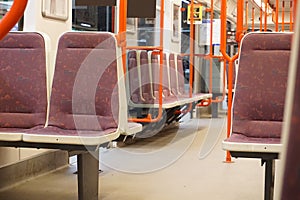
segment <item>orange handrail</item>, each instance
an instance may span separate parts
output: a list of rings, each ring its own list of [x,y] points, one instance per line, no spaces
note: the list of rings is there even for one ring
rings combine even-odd
[[[193,84],[194,72],[193,74],[194,68],[194,47],[195,33],[194,16],[194,0],[192,0],[191,3],[190,21],[190,49],[189,66],[190,71],[189,78],[189,97],[192,97],[193,89]],[[192,103],[190,103],[188,109],[184,111],[181,112],[185,113],[190,112],[192,109]]]
[[[247,32],[248,30],[248,20],[249,16],[248,18],[249,12],[249,4],[248,0],[246,0],[246,12],[245,10],[246,14],[245,12],[246,17],[245,22],[245,28]]]
[[[285,28],[284,24],[285,25],[284,21],[285,19],[285,13],[284,12],[285,4],[283,0],[282,5],[282,31],[284,32]]]
[[[279,20],[279,0],[276,0],[276,9],[275,14],[276,18],[275,31],[278,32],[279,30],[279,22],[278,24]]]
[[[267,24],[268,10],[268,0],[266,0],[264,1],[265,5],[264,20],[264,30],[266,33],[267,29]]]
[[[224,1],[221,1],[221,46],[221,52],[225,59],[229,62],[228,79],[228,108],[227,133],[227,137],[230,137],[231,128],[232,112],[232,92],[233,74],[233,64],[234,60],[236,60],[238,56],[238,54],[237,54],[232,57],[229,56],[226,52],[226,33],[227,13],[227,0],[222,0]],[[229,152],[227,150],[226,157],[226,162],[231,162],[231,157]],[[239,10],[241,9],[241,4],[238,4],[238,14],[237,19],[241,18],[240,13],[243,13]],[[244,24],[239,22],[239,26]],[[241,30],[241,27],[239,27],[239,30]]]
[[[0,22],[0,40],[8,33],[19,20],[23,15],[27,4],[27,0],[14,0],[13,4],[9,12],[4,16]]]
[[[244,4],[244,0],[239,0],[237,3],[237,15],[241,17],[237,17],[237,21],[236,34],[236,41],[239,42],[240,42],[244,34],[243,31],[243,14]],[[225,35],[226,37],[226,33],[225,31]],[[226,43],[226,40],[225,41]],[[226,52],[226,49],[225,50]]]
[[[126,73],[126,37],[126,32],[127,14],[127,0],[122,0],[121,2],[120,0],[119,19],[119,31],[117,36],[119,41],[118,40],[119,45],[121,48],[122,52],[122,56],[123,72]]]
[[[290,5],[290,31],[294,30],[293,29],[293,11],[292,6],[293,8],[293,3],[291,0]]]

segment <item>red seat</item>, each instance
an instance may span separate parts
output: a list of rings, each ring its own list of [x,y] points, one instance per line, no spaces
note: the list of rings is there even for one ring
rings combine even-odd
[[[234,144],[247,143],[252,143],[254,144],[251,151],[255,151],[255,146],[263,151],[268,152],[269,148],[264,146],[260,147],[263,143],[258,144],[252,142],[254,138],[271,138],[278,138],[278,145],[280,141],[285,97],[291,44],[292,34],[280,33],[252,33],[245,36],[242,42],[240,54],[236,89],[234,97],[232,129],[231,137],[225,140],[223,144],[225,149],[230,150],[235,149]],[[244,140],[236,140],[236,134],[243,135]],[[281,148],[277,148],[278,153]],[[244,145],[245,149],[249,148]]]
[[[0,41],[0,82],[0,140],[5,141],[21,141],[23,132],[45,126],[47,105],[46,72],[46,65],[45,42],[44,38],[42,34],[33,32],[29,33],[24,32],[20,33],[16,32],[10,32],[4,39]]]
[[[70,32],[64,34],[60,39],[58,48],[50,102],[49,120],[46,127],[42,129],[30,131],[25,134],[23,140],[28,142],[87,145],[98,145],[116,138],[119,136],[124,127],[119,127],[119,112],[119,93],[118,80],[119,78],[117,54],[115,45],[116,41],[114,36],[109,33],[92,33]],[[124,113],[122,119],[127,119]]]
[[[282,148],[281,139],[281,131],[283,123],[283,114],[285,101],[287,80],[289,67],[289,61],[292,39],[292,34],[282,33],[250,33],[243,38],[241,45],[238,70],[233,105],[233,115],[231,131],[231,136],[223,142],[223,149],[229,151],[233,157],[257,158],[262,159],[262,163],[265,163],[265,200],[270,200],[273,198],[274,176],[274,160],[277,159]]]

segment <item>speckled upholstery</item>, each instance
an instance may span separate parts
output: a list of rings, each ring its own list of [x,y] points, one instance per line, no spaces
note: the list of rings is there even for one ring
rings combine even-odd
[[[116,46],[115,41],[111,34],[103,34],[70,32],[65,34],[60,38],[57,56],[54,76],[51,97],[49,124],[48,128],[55,127],[70,130],[102,131],[108,129],[116,129],[118,125],[118,113],[119,107],[117,81],[118,81],[117,75]],[[94,122],[95,116],[99,123]],[[61,134],[65,134],[63,131]]]
[[[300,183],[300,162],[299,158],[300,152],[300,136],[299,132],[300,128],[300,75],[300,51],[298,51],[298,59],[297,66],[296,83],[294,93],[293,105],[292,110],[292,116],[290,126],[290,130],[287,150],[285,166],[284,174],[282,187],[283,186],[281,199],[283,200],[296,199],[300,199],[300,193],[299,189]],[[300,47],[300,41],[298,45]]]
[[[291,34],[271,34],[253,33],[248,35],[244,38],[242,43],[239,63],[239,67],[233,107],[233,115],[232,136],[226,141],[237,142],[251,142],[252,138],[278,138],[276,143],[280,143],[281,132],[283,117],[284,103],[286,91],[288,70],[291,44]],[[240,134],[243,136],[237,136],[234,134]]]
[[[160,76],[160,70],[159,55],[156,54],[158,53],[152,53],[151,58],[151,63],[153,87],[154,94],[156,98],[159,98],[159,94]],[[167,60],[167,56],[165,53],[163,56],[163,81],[162,79],[163,93],[164,97],[168,97],[170,95],[168,79],[168,70],[167,63],[166,58]]]
[[[128,52],[128,58],[129,80],[129,86],[130,98],[133,103],[140,104],[149,104],[158,103],[159,95],[160,71],[159,60],[159,55],[152,52],[150,56],[146,51],[140,51],[140,54],[138,55],[137,51],[133,50]],[[164,100],[163,98],[164,103],[173,102],[177,100],[173,98],[170,95],[168,77],[168,68],[166,64],[166,53],[164,56],[163,79],[163,94]],[[138,68],[138,60],[137,55],[140,58],[139,69]],[[150,65],[151,71],[149,68],[149,59],[151,59]],[[139,78],[139,74],[138,69],[140,72],[140,81]],[[150,74],[151,73],[152,81],[151,83]]]
[[[184,84],[184,78],[183,63],[182,57],[179,54],[177,57],[177,63],[178,79],[178,91],[180,94],[184,94],[185,93]]]
[[[128,67],[129,89],[129,93],[130,99],[133,103],[138,104],[152,104],[154,100],[152,96],[151,86],[152,84],[150,80],[150,75],[148,59],[148,53],[145,51],[138,51],[132,50],[128,52]],[[140,78],[139,76],[140,73]]]
[[[171,92],[172,94],[178,96],[176,95],[180,95],[179,94],[177,87],[177,78],[176,74],[177,72],[175,64],[175,55],[172,53],[170,53],[169,58],[169,64],[170,80],[170,84]]]
[[[159,102],[160,69],[160,60],[158,52],[154,52],[138,51],[133,50],[128,53],[129,85],[130,98],[133,103],[138,104],[158,104]],[[164,53],[163,58],[163,64],[162,93],[163,106],[170,108],[198,101],[204,98],[208,98],[209,95],[200,93],[191,95],[192,97],[188,94],[185,91],[182,61],[181,57],[177,56],[173,53]],[[140,71],[140,81],[139,78],[139,69]],[[140,66],[138,64],[140,60]],[[176,64],[178,66],[176,69]]]
[[[153,103],[154,100],[152,96],[151,86],[152,84],[150,80],[150,75],[151,71],[149,71],[148,54],[146,51],[141,51],[140,56],[140,62],[141,78],[141,82],[142,96],[145,102],[145,103],[149,104]]]
[[[138,75],[137,62],[137,52],[133,50],[132,50],[128,52],[128,70],[129,92],[130,100],[134,103],[142,103],[142,101],[140,93],[140,87]]]
[[[46,71],[45,49],[44,38],[38,33],[9,33],[4,39],[0,41],[0,131],[3,132],[9,131],[14,132],[20,131],[20,128],[28,129],[37,126],[42,126],[45,124],[46,116],[47,95],[46,86]]]
[[[183,63],[182,58],[179,54],[175,56],[172,52],[169,57],[169,61],[170,79],[170,85],[172,93],[176,98],[182,100],[186,100],[183,102],[190,103],[194,101],[202,100],[204,95],[206,96],[208,94],[200,93],[194,93],[190,96],[189,92],[185,91],[184,75],[183,70]],[[177,64],[177,69],[175,65],[175,64]]]

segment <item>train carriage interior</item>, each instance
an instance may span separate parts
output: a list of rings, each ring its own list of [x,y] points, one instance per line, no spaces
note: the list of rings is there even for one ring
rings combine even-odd
[[[74,200],[155,200],[205,199],[210,200],[300,200],[300,158],[300,138],[298,133],[300,121],[300,4],[295,0],[0,0],[0,200]]]

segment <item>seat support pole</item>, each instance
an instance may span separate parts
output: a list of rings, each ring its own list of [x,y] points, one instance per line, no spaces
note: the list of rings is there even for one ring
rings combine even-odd
[[[99,150],[95,151],[91,152],[87,151],[77,155],[78,179],[78,199],[81,200],[98,200],[99,177]]]
[[[273,200],[274,186],[275,168],[275,160],[273,159],[268,159],[264,160],[263,158],[262,163],[263,165],[265,162],[265,189],[264,200]]]

